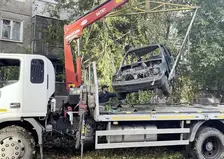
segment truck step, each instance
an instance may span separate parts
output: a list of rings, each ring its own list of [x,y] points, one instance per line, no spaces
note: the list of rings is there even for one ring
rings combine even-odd
[[[146,147],[163,146],[168,146],[183,145],[187,145],[189,144],[189,140],[173,140],[169,141],[158,141],[142,142],[134,142],[118,143],[110,143],[96,144],[95,148],[98,149],[108,149],[119,148],[123,148],[140,147]]]

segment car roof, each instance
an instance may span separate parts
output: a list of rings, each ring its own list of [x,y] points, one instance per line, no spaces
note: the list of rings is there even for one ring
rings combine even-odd
[[[134,53],[133,52],[137,53],[139,51],[140,54],[138,55],[143,54],[145,54],[146,52],[146,54],[155,50],[156,49],[160,48],[161,47],[165,47],[161,44],[153,44],[149,45],[140,47],[133,48],[128,50],[125,54],[125,58],[127,55]]]

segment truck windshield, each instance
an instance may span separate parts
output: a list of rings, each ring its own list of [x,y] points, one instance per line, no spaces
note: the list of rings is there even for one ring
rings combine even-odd
[[[2,88],[8,85],[15,83],[19,80],[20,68],[20,60],[16,59],[4,59],[0,58],[0,88]]]

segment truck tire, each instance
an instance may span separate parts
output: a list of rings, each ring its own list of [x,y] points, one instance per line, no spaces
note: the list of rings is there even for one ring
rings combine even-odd
[[[193,153],[194,151],[194,156],[198,159],[223,159],[224,157],[224,137],[223,133],[218,130],[214,128],[208,127],[202,127],[197,134],[196,137],[194,144],[194,148]]]
[[[35,150],[35,141],[31,134],[25,129],[21,127],[17,126],[8,126],[10,127],[6,127],[0,130],[0,155],[1,159],[16,159],[20,158],[25,159],[32,159],[34,158]]]
[[[170,96],[172,91],[171,92],[171,88],[168,81],[167,76],[164,76],[164,84],[163,84],[161,89],[162,89],[163,94],[168,97]]]

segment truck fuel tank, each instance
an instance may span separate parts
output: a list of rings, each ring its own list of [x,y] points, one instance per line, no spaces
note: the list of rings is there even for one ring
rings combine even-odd
[[[142,130],[143,134],[141,135],[121,135],[111,136],[110,138],[110,142],[112,143],[129,142],[135,142],[152,141],[156,141],[157,139],[157,134],[144,134],[144,131],[147,130],[154,130],[158,128],[154,125],[111,125],[111,130],[124,130],[128,131],[133,130]],[[109,141],[109,136],[107,136],[107,141]],[[108,131],[108,126],[107,129]]]

